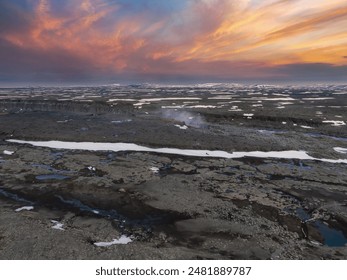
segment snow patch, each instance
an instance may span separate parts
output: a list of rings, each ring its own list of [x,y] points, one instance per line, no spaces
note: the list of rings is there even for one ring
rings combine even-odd
[[[347,148],[335,147],[334,150],[339,153],[346,154],[347,154]]]
[[[184,125],[179,125],[177,124],[173,126],[180,128],[179,129],[185,130],[188,129],[188,126]]]
[[[51,220],[51,221],[54,225],[50,228],[64,231],[65,229],[63,228],[63,224],[55,220]]]
[[[14,211],[19,212],[24,210],[29,211],[34,209],[34,207],[32,206],[25,206],[23,207],[18,208]]]
[[[98,247],[106,247],[114,245],[116,245],[120,244],[125,245],[132,242],[133,240],[129,237],[125,236],[127,235],[123,235],[118,239],[113,239],[113,241],[109,242],[95,242],[94,245]]]
[[[106,143],[84,142],[74,142],[52,141],[28,141],[11,139],[6,141],[13,143],[24,144],[28,144],[39,147],[46,147],[56,149],[82,150],[95,151],[112,151],[116,152],[123,151],[150,152],[162,154],[171,154],[187,156],[222,158],[241,158],[245,157],[268,158],[293,159],[312,160],[333,163],[343,163],[347,164],[347,159],[340,159],[336,160],[332,159],[316,158],[308,155],[306,151],[297,151],[293,150],[264,152],[260,151],[242,152],[234,152],[230,153],[225,151],[217,150],[212,151],[208,150],[179,149],[175,148],[151,148],[131,143]]]
[[[151,167],[150,169],[152,172],[156,174],[159,173],[159,168],[157,167]]]
[[[333,125],[331,126],[344,126],[347,124],[343,121],[339,120],[325,120],[327,121],[323,121],[323,123],[329,123]]]

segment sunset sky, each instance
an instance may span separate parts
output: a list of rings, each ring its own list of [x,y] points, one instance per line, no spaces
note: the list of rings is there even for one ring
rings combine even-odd
[[[265,81],[276,82],[347,82],[347,0],[341,0],[150,0],[0,0],[0,85],[34,83],[48,84],[152,82],[176,83],[221,81],[226,82],[242,81],[253,82]]]

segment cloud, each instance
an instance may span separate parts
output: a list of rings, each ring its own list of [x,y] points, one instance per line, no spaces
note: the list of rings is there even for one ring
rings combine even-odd
[[[2,0],[0,5],[0,71],[3,80],[48,80],[71,81],[125,79],[151,80],[190,79],[238,80],[255,79],[288,79],[293,78],[322,79],[327,77],[335,79],[345,73],[347,45],[347,30],[342,27],[347,25],[347,5],[344,0],[318,1],[298,0],[242,0],[238,1],[224,0],[189,0],[185,1],[135,0],[11,0]]]
[[[282,65],[275,67],[272,71],[277,74],[281,75],[283,80],[295,81],[299,82],[306,81],[318,81],[327,82],[331,81],[336,82],[345,82],[347,75],[347,65],[343,66],[336,66],[331,64],[317,63],[301,63],[303,64],[298,64]]]

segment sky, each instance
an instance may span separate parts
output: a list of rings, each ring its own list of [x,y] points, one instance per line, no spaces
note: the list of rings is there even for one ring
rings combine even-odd
[[[0,0],[0,85],[19,84],[86,84],[154,82],[159,83],[222,82],[347,82],[347,0],[164,0]]]

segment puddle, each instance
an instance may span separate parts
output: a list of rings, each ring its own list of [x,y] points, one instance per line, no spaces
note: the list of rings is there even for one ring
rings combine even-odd
[[[63,152],[51,152],[51,155],[55,160],[63,158],[64,154]]]
[[[42,164],[37,164],[33,163],[35,164],[30,164],[30,166],[35,167],[46,170],[53,172],[60,173],[69,173],[67,174],[75,173],[74,171],[68,170],[60,170],[55,168],[50,165]]]
[[[162,213],[155,209],[146,213],[144,210],[142,217],[138,218],[130,218],[125,215],[120,214],[119,212],[113,209],[109,210],[94,208],[87,205],[76,199],[66,199],[61,196],[56,196],[61,202],[74,208],[82,212],[86,212],[98,216],[105,218],[114,220],[118,225],[119,229],[123,229],[126,227],[140,227],[145,229],[149,229],[153,226],[171,223],[175,218],[173,214],[167,213]]]
[[[114,221],[121,232],[128,232],[135,228],[142,228],[143,230],[150,231],[155,226],[165,225],[173,223],[175,221],[189,218],[189,217],[172,212],[166,212],[143,205],[142,206],[140,201],[138,207],[141,210],[134,213],[123,214],[114,209],[109,210],[91,207],[77,199],[68,199],[59,195],[49,196],[51,195],[46,196],[43,194],[35,198],[35,202],[25,199],[16,194],[4,190],[0,188],[0,196],[19,202],[25,203],[27,205],[39,205],[60,210],[72,210],[87,213]],[[128,216],[133,216],[136,214],[136,218],[130,217]]]
[[[43,169],[50,171],[57,171],[57,170],[50,166],[51,165],[41,164],[29,164],[33,167],[35,167]]]
[[[341,137],[337,137],[323,134],[319,133],[306,133],[303,135],[305,135],[316,138],[327,138],[340,141],[347,141],[347,138]]]
[[[26,203],[27,204],[31,205],[35,204],[33,202],[26,199],[20,197],[16,194],[10,193],[12,192],[5,191],[5,190],[0,188],[0,195],[6,198],[8,198],[15,201],[20,202]]]
[[[301,208],[297,208],[299,209],[296,209],[295,213],[302,221],[304,223],[308,222],[315,226],[324,239],[324,245],[331,247],[342,247],[346,245],[347,243],[347,239],[344,235],[342,231],[332,228],[322,222],[318,220],[315,220],[309,221],[312,217],[303,209]]]
[[[69,179],[70,177],[58,174],[46,174],[42,175],[39,175],[35,177],[36,179],[41,181],[48,180],[62,180]]]
[[[324,244],[331,247],[342,247],[346,245],[347,243],[347,239],[344,235],[342,231],[331,228],[325,224],[317,220],[314,224],[318,229],[324,239]]]
[[[281,161],[279,161],[275,163],[267,163],[267,165],[268,165],[276,167],[280,166],[286,169],[292,170],[296,169],[303,170],[311,170],[315,167],[306,164],[301,160],[288,160],[287,162]]]

